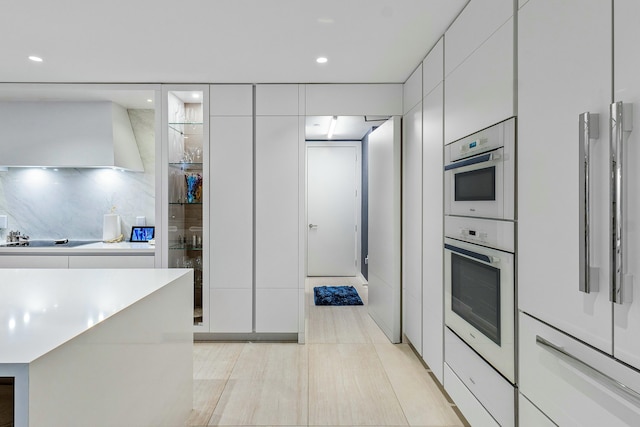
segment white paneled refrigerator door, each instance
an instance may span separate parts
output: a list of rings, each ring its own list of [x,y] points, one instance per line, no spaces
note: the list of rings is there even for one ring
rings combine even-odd
[[[640,86],[638,71],[640,64],[640,38],[637,28],[637,18],[640,14],[640,3],[636,0],[615,0],[614,5],[614,91],[615,110],[621,109],[621,117],[613,117],[612,146],[620,139],[622,164],[621,179],[621,236],[620,273],[612,285],[615,289],[614,302],[614,356],[640,370],[640,281]]]
[[[537,0],[528,2],[520,9],[518,28],[518,59],[519,81],[518,114],[518,269],[519,309],[524,311],[608,353],[612,352],[612,310],[608,292],[609,244],[608,137],[607,133],[608,107],[611,99],[611,4],[607,2],[574,0]],[[591,250],[589,262],[593,285],[590,294],[580,290],[580,267],[584,244],[584,230],[580,228],[579,129],[579,115],[585,112],[597,113],[600,131],[600,138],[592,137],[589,144],[592,160],[590,170],[590,228]]]

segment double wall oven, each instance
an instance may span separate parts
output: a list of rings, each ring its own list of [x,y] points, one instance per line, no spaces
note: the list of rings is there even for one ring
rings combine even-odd
[[[509,381],[515,384],[515,172],[515,117],[445,146],[445,237],[444,241],[445,283],[445,325],[471,347]]]

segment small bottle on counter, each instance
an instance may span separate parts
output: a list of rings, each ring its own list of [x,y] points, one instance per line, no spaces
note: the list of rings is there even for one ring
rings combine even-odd
[[[197,243],[197,239],[195,233],[192,237],[192,245],[195,249]]]

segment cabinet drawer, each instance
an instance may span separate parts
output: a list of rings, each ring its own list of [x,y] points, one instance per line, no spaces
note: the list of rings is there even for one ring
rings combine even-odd
[[[494,426],[498,427],[500,426],[491,416],[451,369],[445,362],[444,367],[444,383],[445,389],[462,413],[471,426],[480,426],[489,427]]]
[[[595,370],[637,391],[640,391],[640,374],[598,351],[565,334],[542,323],[524,313],[520,313],[519,333],[520,375],[520,392],[558,425],[587,426],[621,426],[640,425],[640,401],[630,396],[619,387],[599,374]],[[565,353],[572,355],[575,359],[564,355],[548,345],[553,345]]]
[[[4,255],[0,257],[0,268],[68,268],[68,256],[54,256],[20,255]]]
[[[467,388],[501,426],[515,426],[515,394],[514,387],[496,371],[483,359],[479,356],[457,336],[445,327],[445,361]]]
[[[69,256],[69,268],[154,268],[154,256],[118,256],[111,255],[107,256]]]
[[[553,427],[556,425],[550,420],[526,398],[521,394],[519,394],[519,401],[518,413],[519,427]]]

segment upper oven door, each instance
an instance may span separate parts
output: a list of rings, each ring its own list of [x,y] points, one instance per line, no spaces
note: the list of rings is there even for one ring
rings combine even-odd
[[[457,334],[506,377],[514,382],[514,308],[514,254],[452,239],[445,238],[444,252],[445,264],[445,324]]]

